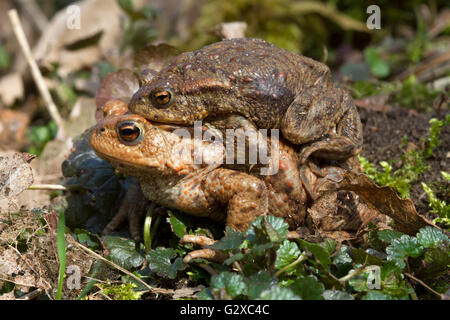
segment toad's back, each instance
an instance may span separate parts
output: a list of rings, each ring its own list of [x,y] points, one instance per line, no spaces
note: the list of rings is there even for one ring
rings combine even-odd
[[[295,54],[260,39],[241,38],[228,40],[212,44],[194,52],[185,53],[179,56],[164,70],[157,76],[162,82],[168,81],[175,86],[177,93],[189,97],[198,97],[198,104],[208,105],[209,113],[214,115],[232,113],[237,112],[253,120],[261,128],[270,128],[278,126],[285,112],[295,97],[311,87],[320,88],[330,86],[329,75],[331,70],[325,65],[306,57]]]

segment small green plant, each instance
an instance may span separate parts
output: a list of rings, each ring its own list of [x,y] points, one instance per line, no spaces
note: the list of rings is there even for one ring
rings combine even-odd
[[[384,78],[388,76],[390,72],[390,70],[389,66],[381,57],[378,51],[373,47],[368,47],[364,50],[364,54],[366,62],[372,74],[378,78]]]
[[[429,111],[435,98],[442,92],[432,88],[425,84],[418,82],[414,75],[411,75],[398,86],[398,89],[394,95],[392,95],[392,101],[399,104],[401,106],[413,109]]]
[[[3,71],[9,68],[11,63],[11,57],[10,55],[3,44],[0,44],[0,71]]]
[[[395,160],[391,160],[391,163],[384,161],[379,163],[383,170],[379,171],[376,167],[363,157],[359,156],[360,163],[365,174],[374,181],[383,186],[389,186],[395,188],[399,193],[402,198],[406,198],[410,196],[411,184],[418,180],[420,174],[428,170],[428,166],[425,162],[426,159],[433,155],[433,150],[439,146],[441,142],[439,138],[440,133],[443,126],[450,124],[450,115],[448,115],[444,122],[434,118],[430,120],[430,125],[429,134],[425,139],[426,146],[424,150],[412,150],[402,155],[400,159]],[[403,164],[400,168],[394,171],[391,164],[399,160],[401,160]]]
[[[404,273],[421,272],[428,272],[427,276],[435,277],[445,272],[450,261],[448,253],[449,245],[449,238],[439,230],[429,227],[420,230],[415,237],[409,236],[393,230],[381,230],[371,227],[368,245],[372,248],[365,250],[344,245],[339,246],[332,240],[314,243],[300,239],[291,240],[287,239],[288,225],[282,218],[271,216],[257,218],[244,233],[226,227],[225,236],[209,247],[228,258],[221,264],[196,258],[187,266],[181,260],[181,256],[192,250],[192,246],[183,247],[176,243],[174,248],[158,248],[150,251],[146,258],[153,273],[160,277],[177,279],[183,271],[188,275],[207,282],[209,286],[198,294],[199,299],[272,299],[290,300],[299,299],[318,300],[331,299],[344,300],[363,299],[367,300],[382,299],[410,299],[416,297],[416,293],[410,282],[405,279]],[[168,219],[178,237],[189,232],[190,226],[179,219]],[[197,265],[214,271],[212,276],[205,275],[199,276]],[[434,266],[424,271],[423,265]],[[438,289],[444,291],[448,289],[448,285]],[[378,270],[377,280],[373,278]]]
[[[121,51],[128,47],[133,48],[134,52],[137,52],[156,38],[156,31],[150,24],[156,17],[156,11],[151,6],[145,6],[138,10],[134,6],[132,0],[117,0],[120,7],[126,13],[127,17],[126,19],[122,20],[122,25],[124,37],[121,46]]]
[[[422,182],[422,186],[428,197],[429,205],[432,209],[431,212],[437,214],[439,217],[433,220],[434,223],[440,223],[444,225],[448,228],[450,228],[450,204],[443,200],[438,199],[434,192],[429,186]],[[446,172],[441,172],[442,176],[448,181],[450,181],[450,174]]]
[[[65,227],[65,215],[63,211],[60,211],[59,216],[57,228],[57,249],[59,264],[59,270],[58,287],[56,299],[61,300],[64,281],[65,277],[66,261],[66,250]]]
[[[42,152],[46,144],[50,141],[56,136],[57,132],[57,125],[51,120],[47,125],[37,126],[33,126],[28,132],[28,138],[30,145],[28,148],[28,152],[35,155],[39,156]]]
[[[128,283],[112,284],[109,282],[105,284],[99,284],[99,287],[103,290],[104,294],[108,296],[114,300],[139,300],[143,293],[135,290],[138,286],[133,283]]]
[[[397,104],[402,107],[413,109],[429,111],[435,99],[441,92],[417,81],[414,74],[403,81],[390,82],[378,80],[379,81],[357,81],[349,88],[356,99],[377,95],[388,95],[389,97],[388,103]],[[383,66],[382,59],[374,57],[370,57],[372,65],[368,62],[371,72],[379,78],[380,78],[389,70],[387,66]],[[367,55],[373,55],[373,53]]]

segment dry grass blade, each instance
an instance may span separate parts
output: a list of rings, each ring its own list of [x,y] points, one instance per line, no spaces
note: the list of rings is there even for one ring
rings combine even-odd
[[[45,82],[36,62],[33,57],[31,51],[29,44],[27,40],[18,15],[17,11],[14,9],[8,11],[8,15],[15,35],[24,54],[28,64],[29,64],[34,81],[35,81],[40,93],[45,102],[47,108],[52,118],[58,127],[58,133],[57,138],[61,140],[64,138],[65,134],[63,125],[64,123],[52,98]]]
[[[131,272],[110,261],[98,254],[88,248],[77,242],[72,239],[68,240],[73,244],[77,246],[88,253],[90,255],[97,259],[101,260],[111,267],[116,269],[131,277],[138,282],[148,289],[150,291],[154,293],[161,294],[174,294],[175,291],[170,289],[154,288],[149,285],[141,279]]]

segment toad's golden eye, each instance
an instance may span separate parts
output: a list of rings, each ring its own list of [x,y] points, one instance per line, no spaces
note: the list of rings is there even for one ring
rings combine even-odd
[[[165,106],[166,105],[170,102],[172,97],[171,93],[167,90],[158,90],[160,91],[155,91],[153,94],[153,98],[157,105],[161,106]]]
[[[140,126],[136,123],[131,121],[125,121],[118,123],[116,128],[120,139],[123,143],[129,145],[133,145],[137,144],[141,140],[143,135],[143,131]]]

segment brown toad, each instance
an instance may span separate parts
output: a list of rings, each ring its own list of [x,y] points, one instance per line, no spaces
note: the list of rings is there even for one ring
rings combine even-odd
[[[108,161],[119,171],[138,179],[145,195],[148,199],[166,207],[178,209],[194,216],[207,217],[220,221],[225,221],[227,225],[239,230],[245,230],[250,222],[260,215],[271,214],[284,217],[293,228],[304,222],[306,195],[299,178],[296,153],[288,145],[280,144],[277,173],[261,177],[257,177],[244,172],[221,168],[225,152],[222,144],[202,142],[197,150],[194,146],[195,139],[190,138],[190,128],[171,125],[155,125],[140,116],[131,114],[115,115],[112,111],[96,128],[91,135],[90,144],[96,153],[102,158]],[[195,152],[200,152],[203,156],[202,162],[197,165],[193,159]],[[274,165],[275,158],[270,159],[269,167]]]
[[[141,88],[134,95],[130,103],[130,110],[145,117],[151,121],[167,123],[191,125],[197,120],[204,120],[214,123],[215,118],[235,114],[244,116],[258,129],[280,129],[284,138],[297,145],[303,145],[299,157],[299,163],[304,164],[310,155],[330,160],[344,160],[358,153],[362,145],[362,126],[355,106],[349,94],[342,89],[334,87],[330,79],[330,70],[326,65],[306,57],[295,54],[279,48],[263,40],[243,38],[222,41],[205,47],[197,51],[185,53],[178,56],[166,67],[156,73],[146,71]]]

